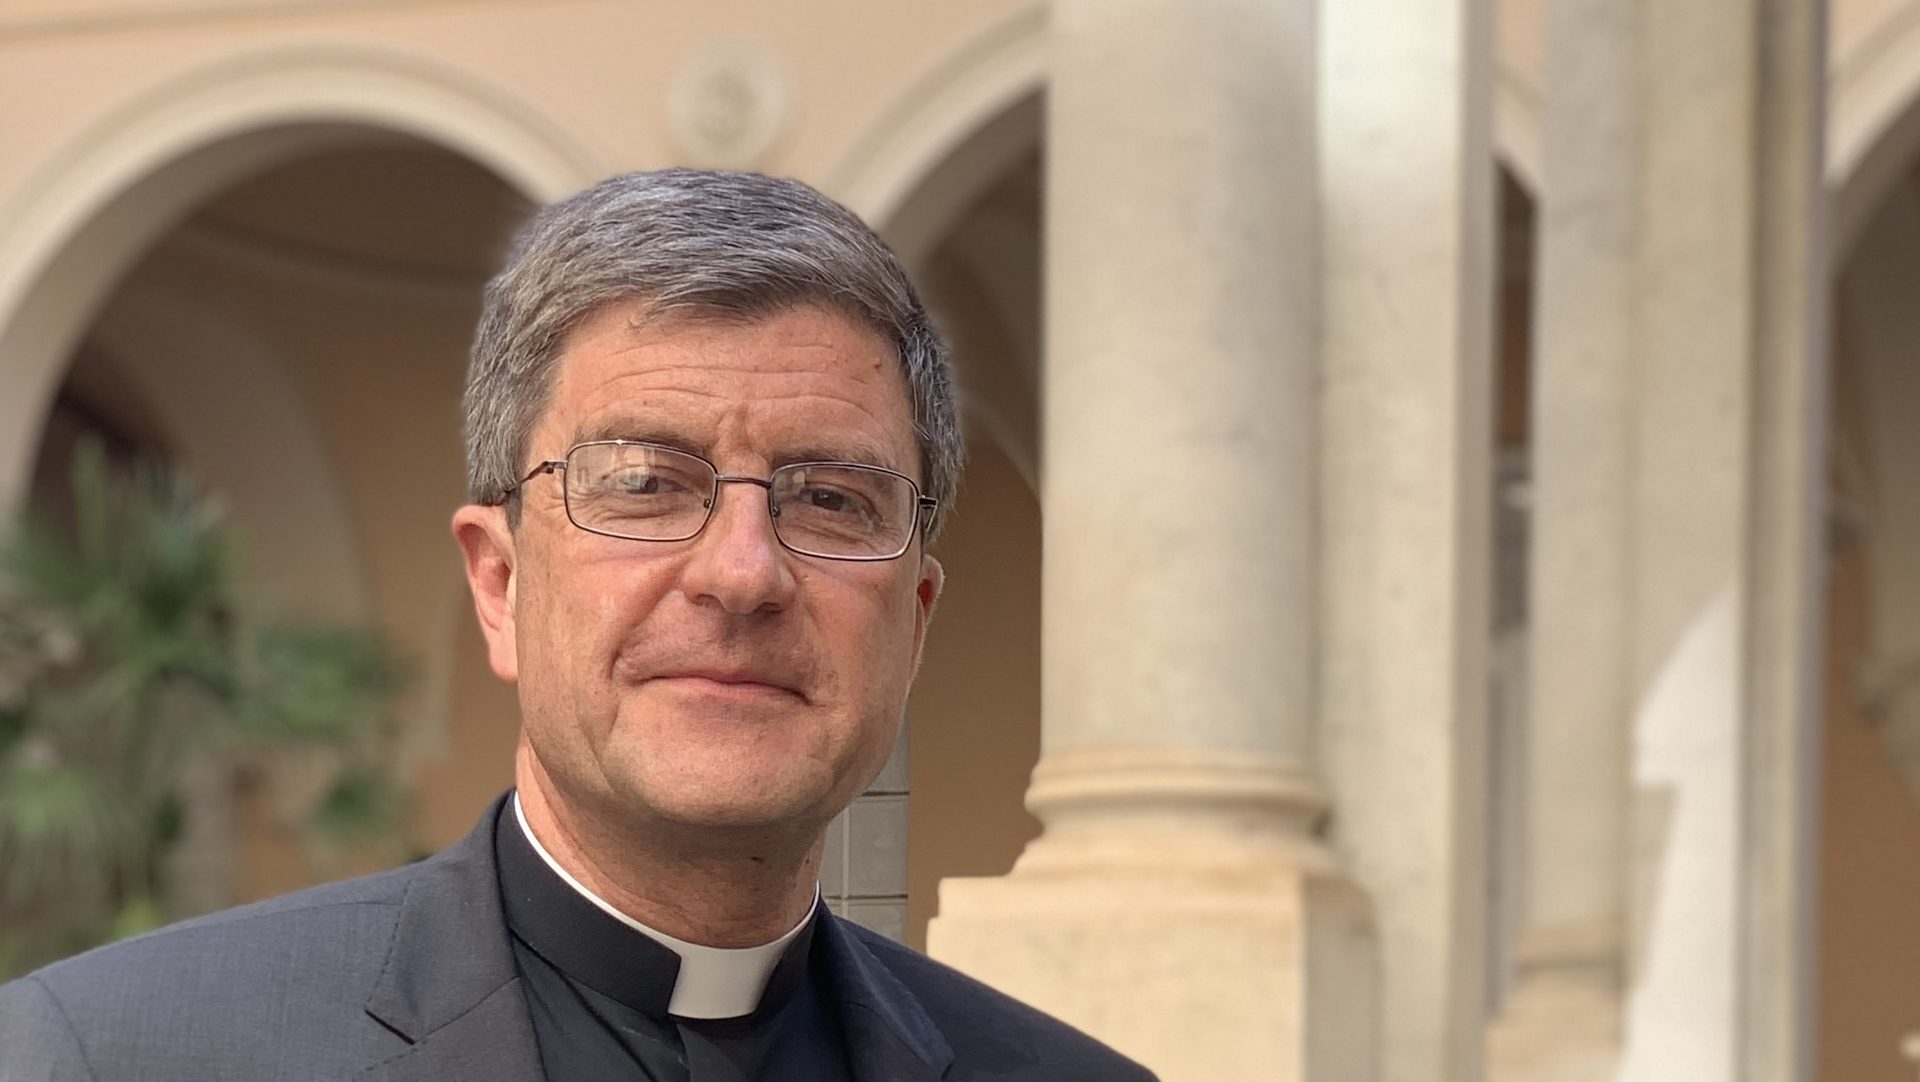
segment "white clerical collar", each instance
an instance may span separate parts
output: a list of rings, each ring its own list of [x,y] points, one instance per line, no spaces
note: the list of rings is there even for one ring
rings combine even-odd
[[[553,858],[529,826],[516,791],[512,800],[516,819],[533,849],[564,882],[610,916],[675,952],[681,960],[668,1012],[675,1016],[697,1019],[733,1018],[750,1014],[756,1009],[772,973],[790,942],[804,929],[812,914],[811,910],[792,929],[770,943],[754,947],[730,949],[690,943],[654,929],[626,915],[582,884]]]

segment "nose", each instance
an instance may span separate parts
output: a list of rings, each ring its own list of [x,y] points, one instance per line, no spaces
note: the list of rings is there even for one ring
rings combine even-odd
[[[683,589],[694,602],[716,605],[731,615],[742,615],[783,610],[792,603],[796,584],[788,554],[775,535],[765,488],[759,483],[732,483],[730,478],[718,484],[711,516],[695,539],[683,575]]]

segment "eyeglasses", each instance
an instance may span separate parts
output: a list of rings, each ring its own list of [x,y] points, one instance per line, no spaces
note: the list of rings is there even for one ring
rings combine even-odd
[[[724,475],[709,461],[690,453],[651,443],[616,440],[585,442],[571,448],[564,459],[543,461],[499,497],[503,504],[536,476],[564,472],[563,495],[567,517],[576,527],[598,535],[638,541],[673,542],[695,538],[710,519],[722,483],[745,483],[765,488],[776,539],[787,549],[805,555],[835,560],[884,561],[904,555],[921,523],[930,522],[938,501],[922,495],[916,483],[903,474],[879,467],[843,462],[801,462],[780,467],[768,478]]]

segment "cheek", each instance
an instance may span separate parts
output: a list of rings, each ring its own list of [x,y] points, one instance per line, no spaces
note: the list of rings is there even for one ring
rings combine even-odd
[[[522,581],[516,611],[516,627],[523,684],[540,693],[540,706],[550,708],[565,703],[582,705],[603,695],[624,637],[644,614],[635,591],[621,588],[620,578],[605,562],[597,563],[564,553],[542,552],[540,564],[543,571]]]
[[[857,643],[848,645],[848,656],[860,658],[863,679],[869,700],[876,707],[896,712],[903,704],[914,667],[914,635],[917,607],[909,586],[891,589],[878,596],[864,609],[859,620],[863,630]]]

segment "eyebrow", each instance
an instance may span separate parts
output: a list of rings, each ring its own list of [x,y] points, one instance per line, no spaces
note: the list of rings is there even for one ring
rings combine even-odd
[[[836,439],[786,447],[774,453],[770,468],[776,468],[802,462],[845,462],[877,466],[911,475],[886,448],[859,436],[836,434]],[[619,440],[657,444],[711,459],[711,447],[704,441],[692,438],[683,432],[633,418],[607,417],[575,431],[573,444]]]

